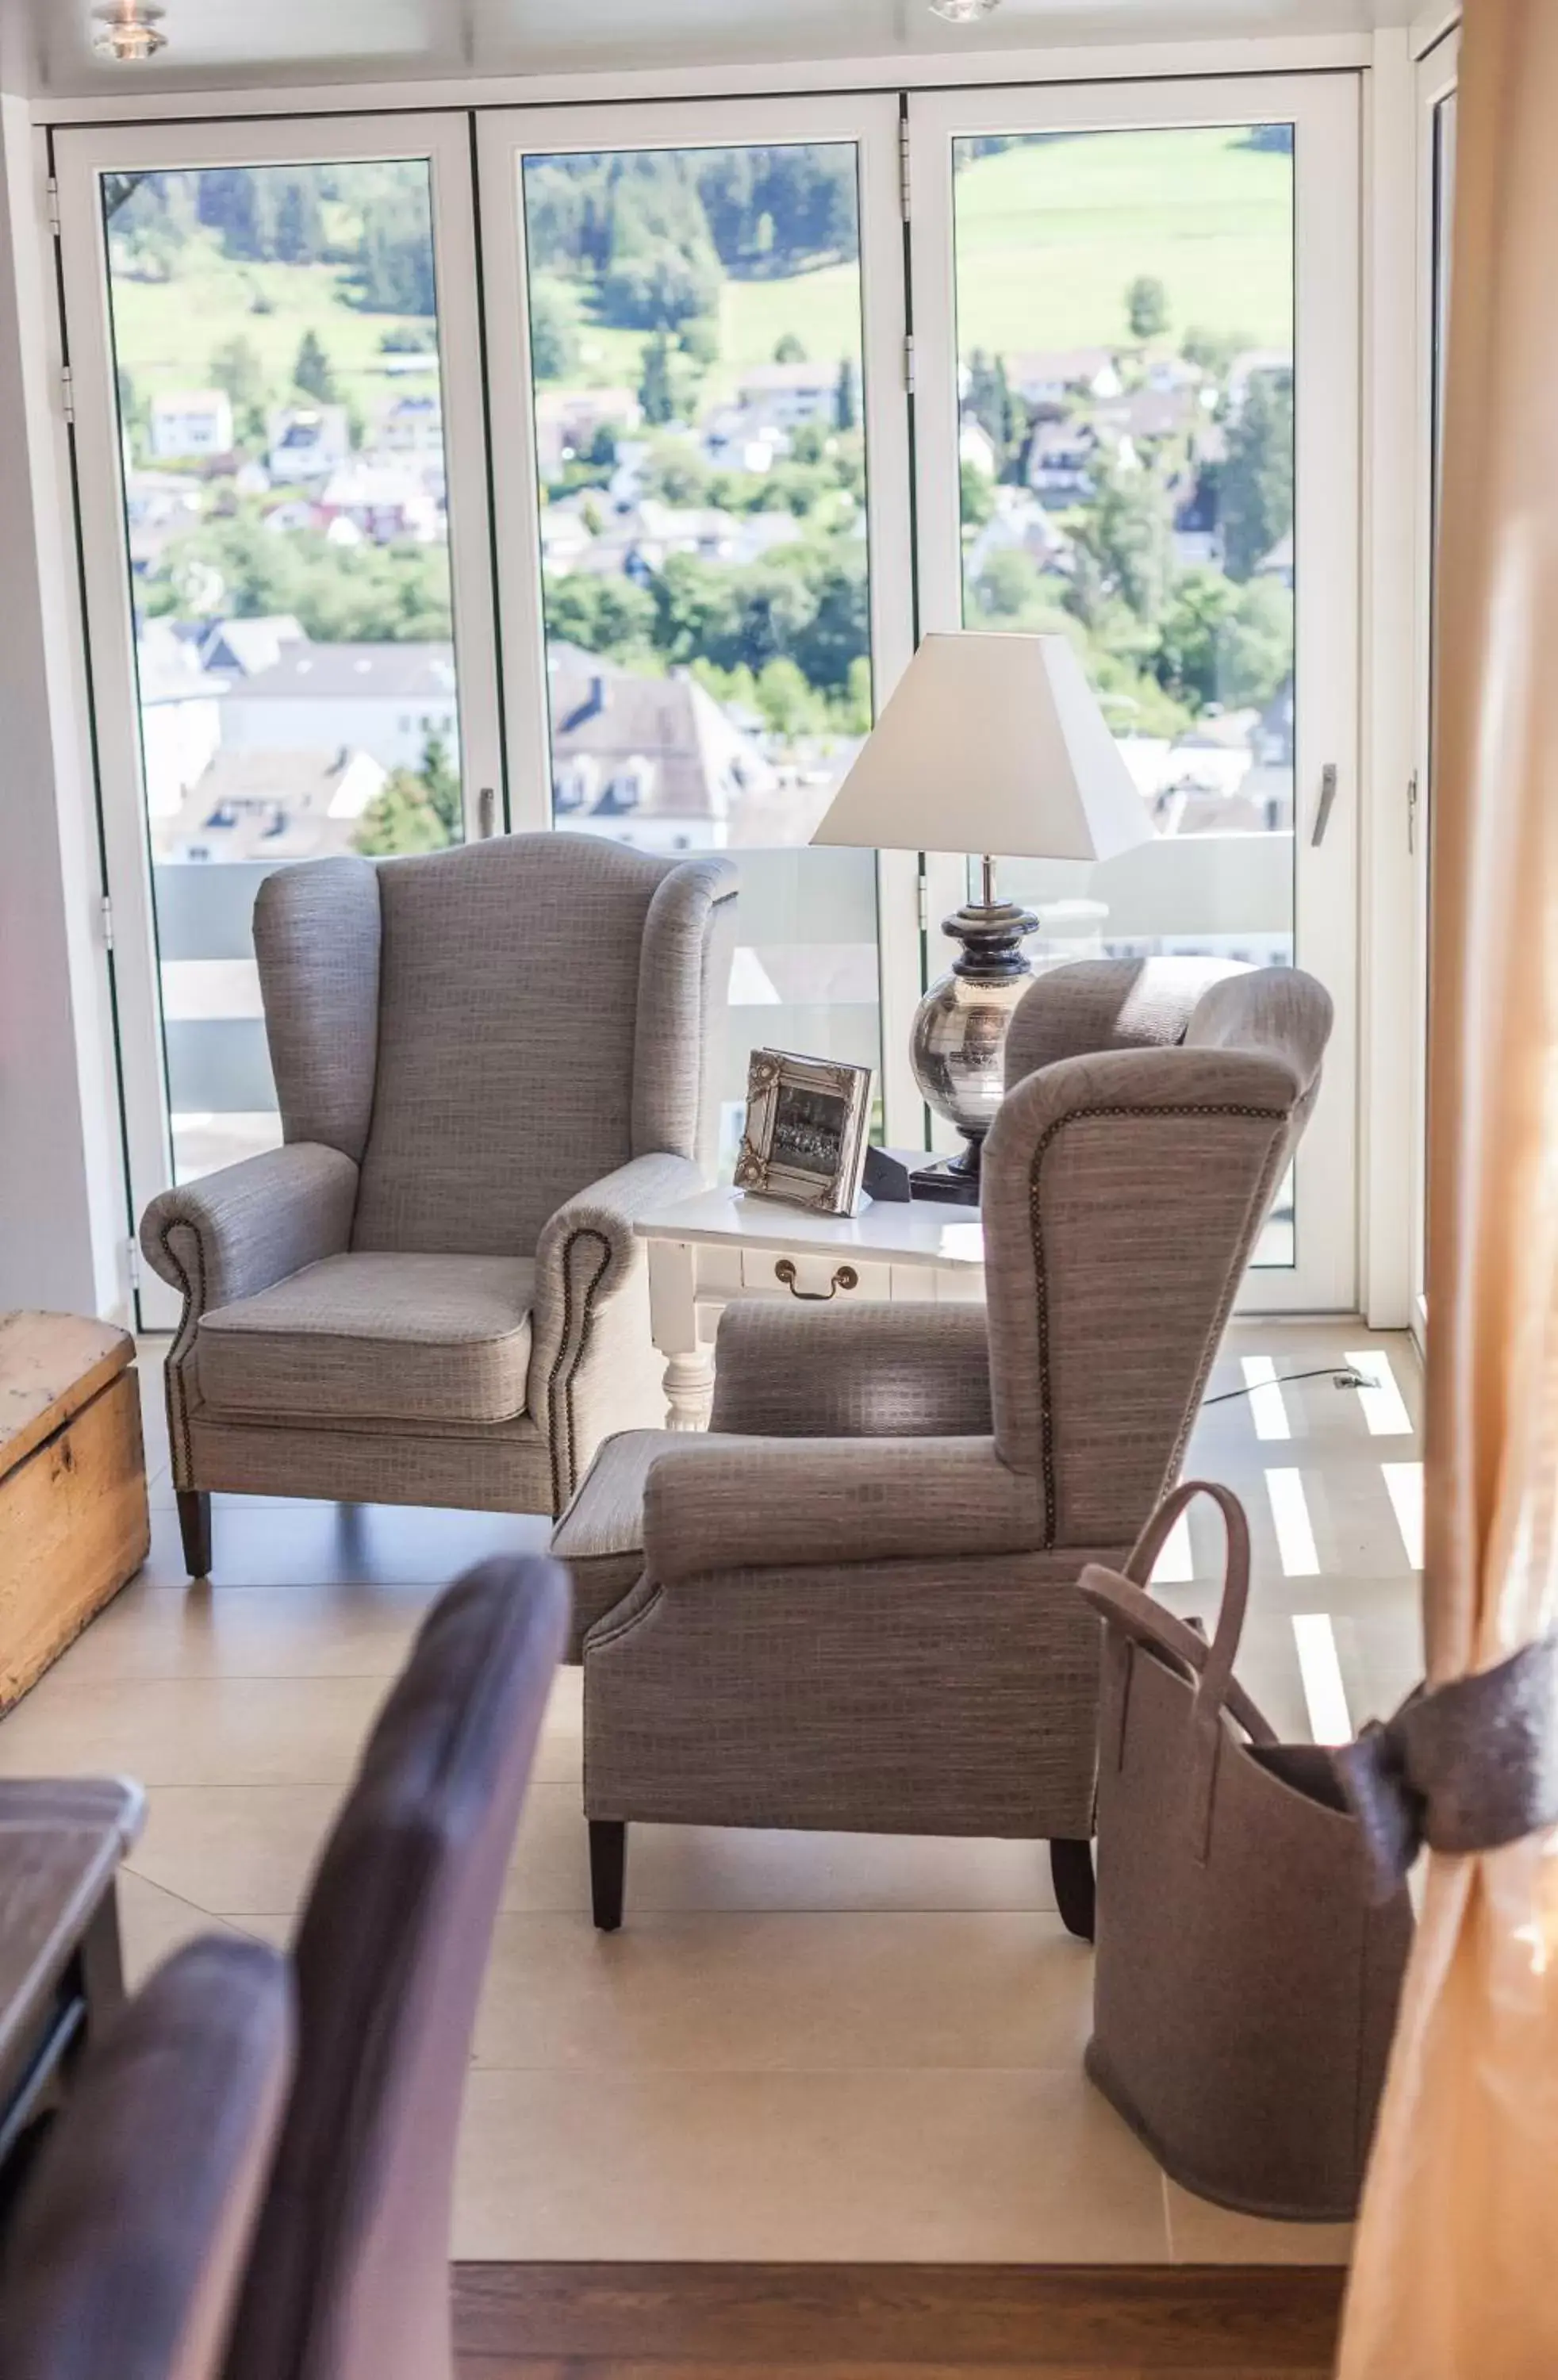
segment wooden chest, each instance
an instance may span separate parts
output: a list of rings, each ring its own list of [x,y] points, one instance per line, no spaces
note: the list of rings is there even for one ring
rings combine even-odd
[[[23,1694],[146,1559],[150,1531],[134,1345],[128,1334],[111,1326],[68,1315],[22,1311],[0,1313],[0,1711]]]

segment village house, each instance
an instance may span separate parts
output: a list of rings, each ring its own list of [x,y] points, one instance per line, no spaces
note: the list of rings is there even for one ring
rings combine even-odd
[[[349,419],[345,406],[328,405],[306,407],[289,407],[278,408],[270,414],[267,430],[267,467],[273,484],[293,484],[325,479],[350,453]]]
[[[160,393],[152,397],[149,417],[149,433],[151,455],[159,462],[215,460],[231,454],[234,443],[234,418],[231,401],[223,390],[209,389]]]
[[[785,431],[809,422],[832,425],[835,415],[841,362],[834,360],[776,362],[748,369],[741,377],[738,392],[741,405],[750,412]]]
[[[724,846],[739,840],[742,800],[770,796],[778,783],[776,773],[755,742],[741,731],[689,673],[675,670],[666,677],[642,676],[566,644],[553,644],[547,664],[553,730],[554,800],[558,822],[573,831],[602,834],[659,855]]]

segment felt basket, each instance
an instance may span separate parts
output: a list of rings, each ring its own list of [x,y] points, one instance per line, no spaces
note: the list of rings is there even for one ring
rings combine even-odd
[[[1248,1596],[1249,1544],[1244,1508],[1226,1488],[1189,1481],[1162,1502],[1122,1573],[1091,1564],[1081,1573],[1081,1592],[1105,1621],[1097,1803],[1098,1880],[1094,2019],[1086,2071],[1175,2180],[1196,2194],[1249,2214],[1291,2220],[1347,2220],[1356,2213],[1413,1925],[1406,1890],[1376,1905],[1360,1833],[1325,1747],[1283,1743],[1233,1676]],[[1187,1505],[1204,1493],[1221,1507],[1227,1535],[1226,1580],[1212,1641],[1152,1600],[1146,1585],[1169,1531]]]

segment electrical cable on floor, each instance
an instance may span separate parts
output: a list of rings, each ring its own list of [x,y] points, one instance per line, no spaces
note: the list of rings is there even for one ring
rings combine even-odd
[[[1328,1366],[1274,1378],[1270,1380],[1248,1382],[1243,1386],[1202,1400],[1202,1408],[1255,1393],[1258,1390],[1274,1387],[1280,1389],[1288,1385],[1324,1377],[1331,1378],[1338,1389],[1364,1389],[1376,1385],[1354,1368]]]

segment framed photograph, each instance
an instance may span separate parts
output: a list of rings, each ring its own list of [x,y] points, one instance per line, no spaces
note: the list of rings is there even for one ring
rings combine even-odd
[[[736,1188],[826,1213],[850,1217],[859,1211],[861,1180],[867,1149],[873,1075],[870,1069],[771,1050],[758,1050],[750,1056],[746,1122],[734,1177]]]

